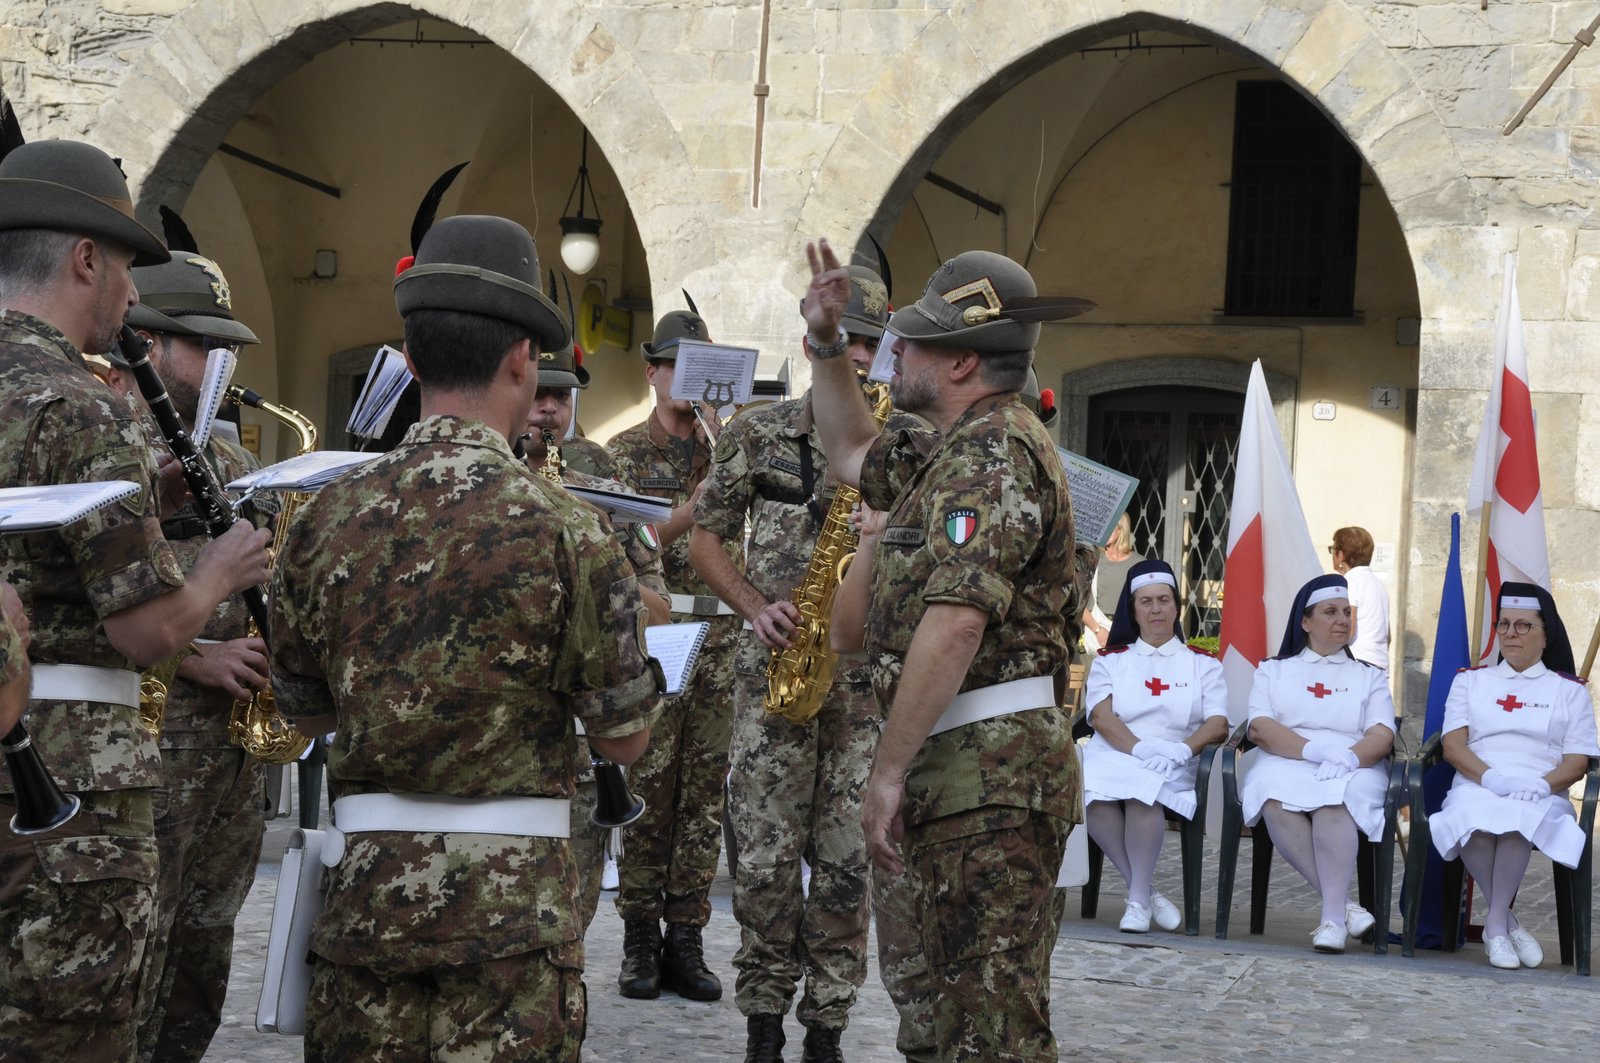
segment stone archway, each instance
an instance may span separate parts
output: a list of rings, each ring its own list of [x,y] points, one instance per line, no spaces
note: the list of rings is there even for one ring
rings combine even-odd
[[[552,89],[578,117],[613,166],[633,209],[647,257],[669,247],[678,263],[710,261],[712,240],[704,227],[687,223],[702,203],[684,145],[628,50],[574,0],[540,5],[538,22],[530,25],[526,8],[458,0],[424,0],[403,4],[362,0],[293,0],[255,5],[222,0],[196,0],[171,20],[101,110],[94,133],[97,144],[126,160],[140,213],[153,219],[157,203],[181,204],[203,165],[256,97],[318,53],[351,36],[415,17],[437,18],[475,33],[509,53]],[[649,262],[651,277],[664,277],[663,263]]]

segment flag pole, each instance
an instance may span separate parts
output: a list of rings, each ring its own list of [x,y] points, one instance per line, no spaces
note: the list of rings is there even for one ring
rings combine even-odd
[[[1492,498],[1485,498],[1481,510],[1477,563],[1477,576],[1472,617],[1472,641],[1470,647],[1470,662],[1476,664],[1483,658],[1483,610],[1487,584],[1487,557],[1490,538],[1490,518],[1493,505]]]
[[[1597,654],[1600,649],[1600,620],[1598,618],[1579,674],[1582,679],[1587,680],[1591,673]]]

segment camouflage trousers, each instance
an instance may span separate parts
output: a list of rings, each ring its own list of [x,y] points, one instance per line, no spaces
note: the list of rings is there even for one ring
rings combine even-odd
[[[931,1063],[938,1059],[938,1046],[933,1015],[934,994],[916,908],[917,896],[908,875],[895,876],[874,867],[872,871],[872,899],[880,978],[899,1015],[896,1049],[910,1063]],[[902,862],[906,858],[902,845]]]
[[[79,793],[83,805],[77,817],[48,834],[21,838],[0,826],[0,1058],[8,1061],[129,1060],[135,1055],[139,1003],[150,955],[148,945],[155,921],[158,860],[148,789]],[[9,794],[0,798],[0,823],[8,823],[15,810]]]
[[[865,975],[869,901],[869,871],[860,819],[864,784],[878,737],[875,699],[869,685],[835,684],[818,716],[802,725],[764,711],[765,675],[742,675],[737,678],[729,798],[730,819],[737,848],[733,910],[741,928],[741,944],[735,956],[737,1006],[744,1016],[786,1013],[799,980],[806,979],[796,1016],[808,1028],[843,1029]],[[802,857],[811,867],[809,896],[802,892]]]
[[[1058,1055],[1049,1020],[1050,958],[1058,936],[1063,900],[1054,884],[1063,857],[1069,824],[1045,814],[1018,807],[990,806],[948,816],[908,828],[905,843],[934,994],[934,1019],[941,1062],[1057,1061]]]
[[[317,955],[308,1001],[304,1058],[310,1063],[382,1060],[386,1063],[577,1063],[585,1031],[586,997],[582,979],[580,942],[571,942],[558,947],[474,964],[391,973],[360,966],[334,964]]]
[[[660,920],[703,927],[710,919],[709,891],[715,876],[721,845],[721,821],[731,727],[732,649],[738,630],[738,617],[715,617],[689,688],[682,695],[665,700],[645,751],[628,771],[629,786],[647,805],[645,813],[626,829],[619,869],[620,887],[615,905],[622,919]]]
[[[141,1061],[201,1060],[220,1021],[230,970],[235,921],[253,881],[264,830],[265,766],[239,749],[162,749],[163,788],[153,794],[156,837],[160,853],[157,923],[151,946],[152,957],[139,1036]]]

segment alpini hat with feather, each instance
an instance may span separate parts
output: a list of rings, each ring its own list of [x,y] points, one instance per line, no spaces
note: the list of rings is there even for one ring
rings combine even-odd
[[[116,162],[99,149],[81,142],[58,140],[20,144],[0,160],[0,230],[47,229],[114,240],[136,251],[135,266],[165,263],[171,257],[161,239],[136,219],[127,182]]]
[[[1037,344],[1042,321],[1074,317],[1095,307],[1093,302],[1069,297],[1038,296],[1034,280],[1024,267],[1003,255],[986,251],[967,251],[945,262],[931,277],[919,301],[895,311],[888,324],[888,330],[904,338],[935,345],[972,349],[980,354],[1031,351]]]
[[[133,275],[141,300],[128,314],[127,322],[130,326],[157,332],[214,337],[244,344],[260,343],[255,333],[233,317],[231,290],[221,268],[213,261],[199,254],[179,251],[171,263],[135,268]]]
[[[404,261],[394,283],[397,308],[402,317],[420,309],[441,309],[478,314],[525,326],[537,340],[541,351],[570,351],[572,341],[570,325],[562,311],[540,289],[540,268],[534,240],[522,225],[496,216],[461,215],[440,220],[426,230],[409,265]]]

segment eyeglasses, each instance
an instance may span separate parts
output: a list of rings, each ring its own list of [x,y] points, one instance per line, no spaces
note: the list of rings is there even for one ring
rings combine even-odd
[[[1495,629],[1497,633],[1503,635],[1511,631],[1520,636],[1525,636],[1535,629],[1535,622],[1524,619],[1511,620],[1507,618],[1501,618],[1496,624]],[[1536,625],[1542,629],[1543,624]]]
[[[1329,545],[1327,548],[1327,552],[1331,555],[1335,553],[1337,549],[1335,545]]]

